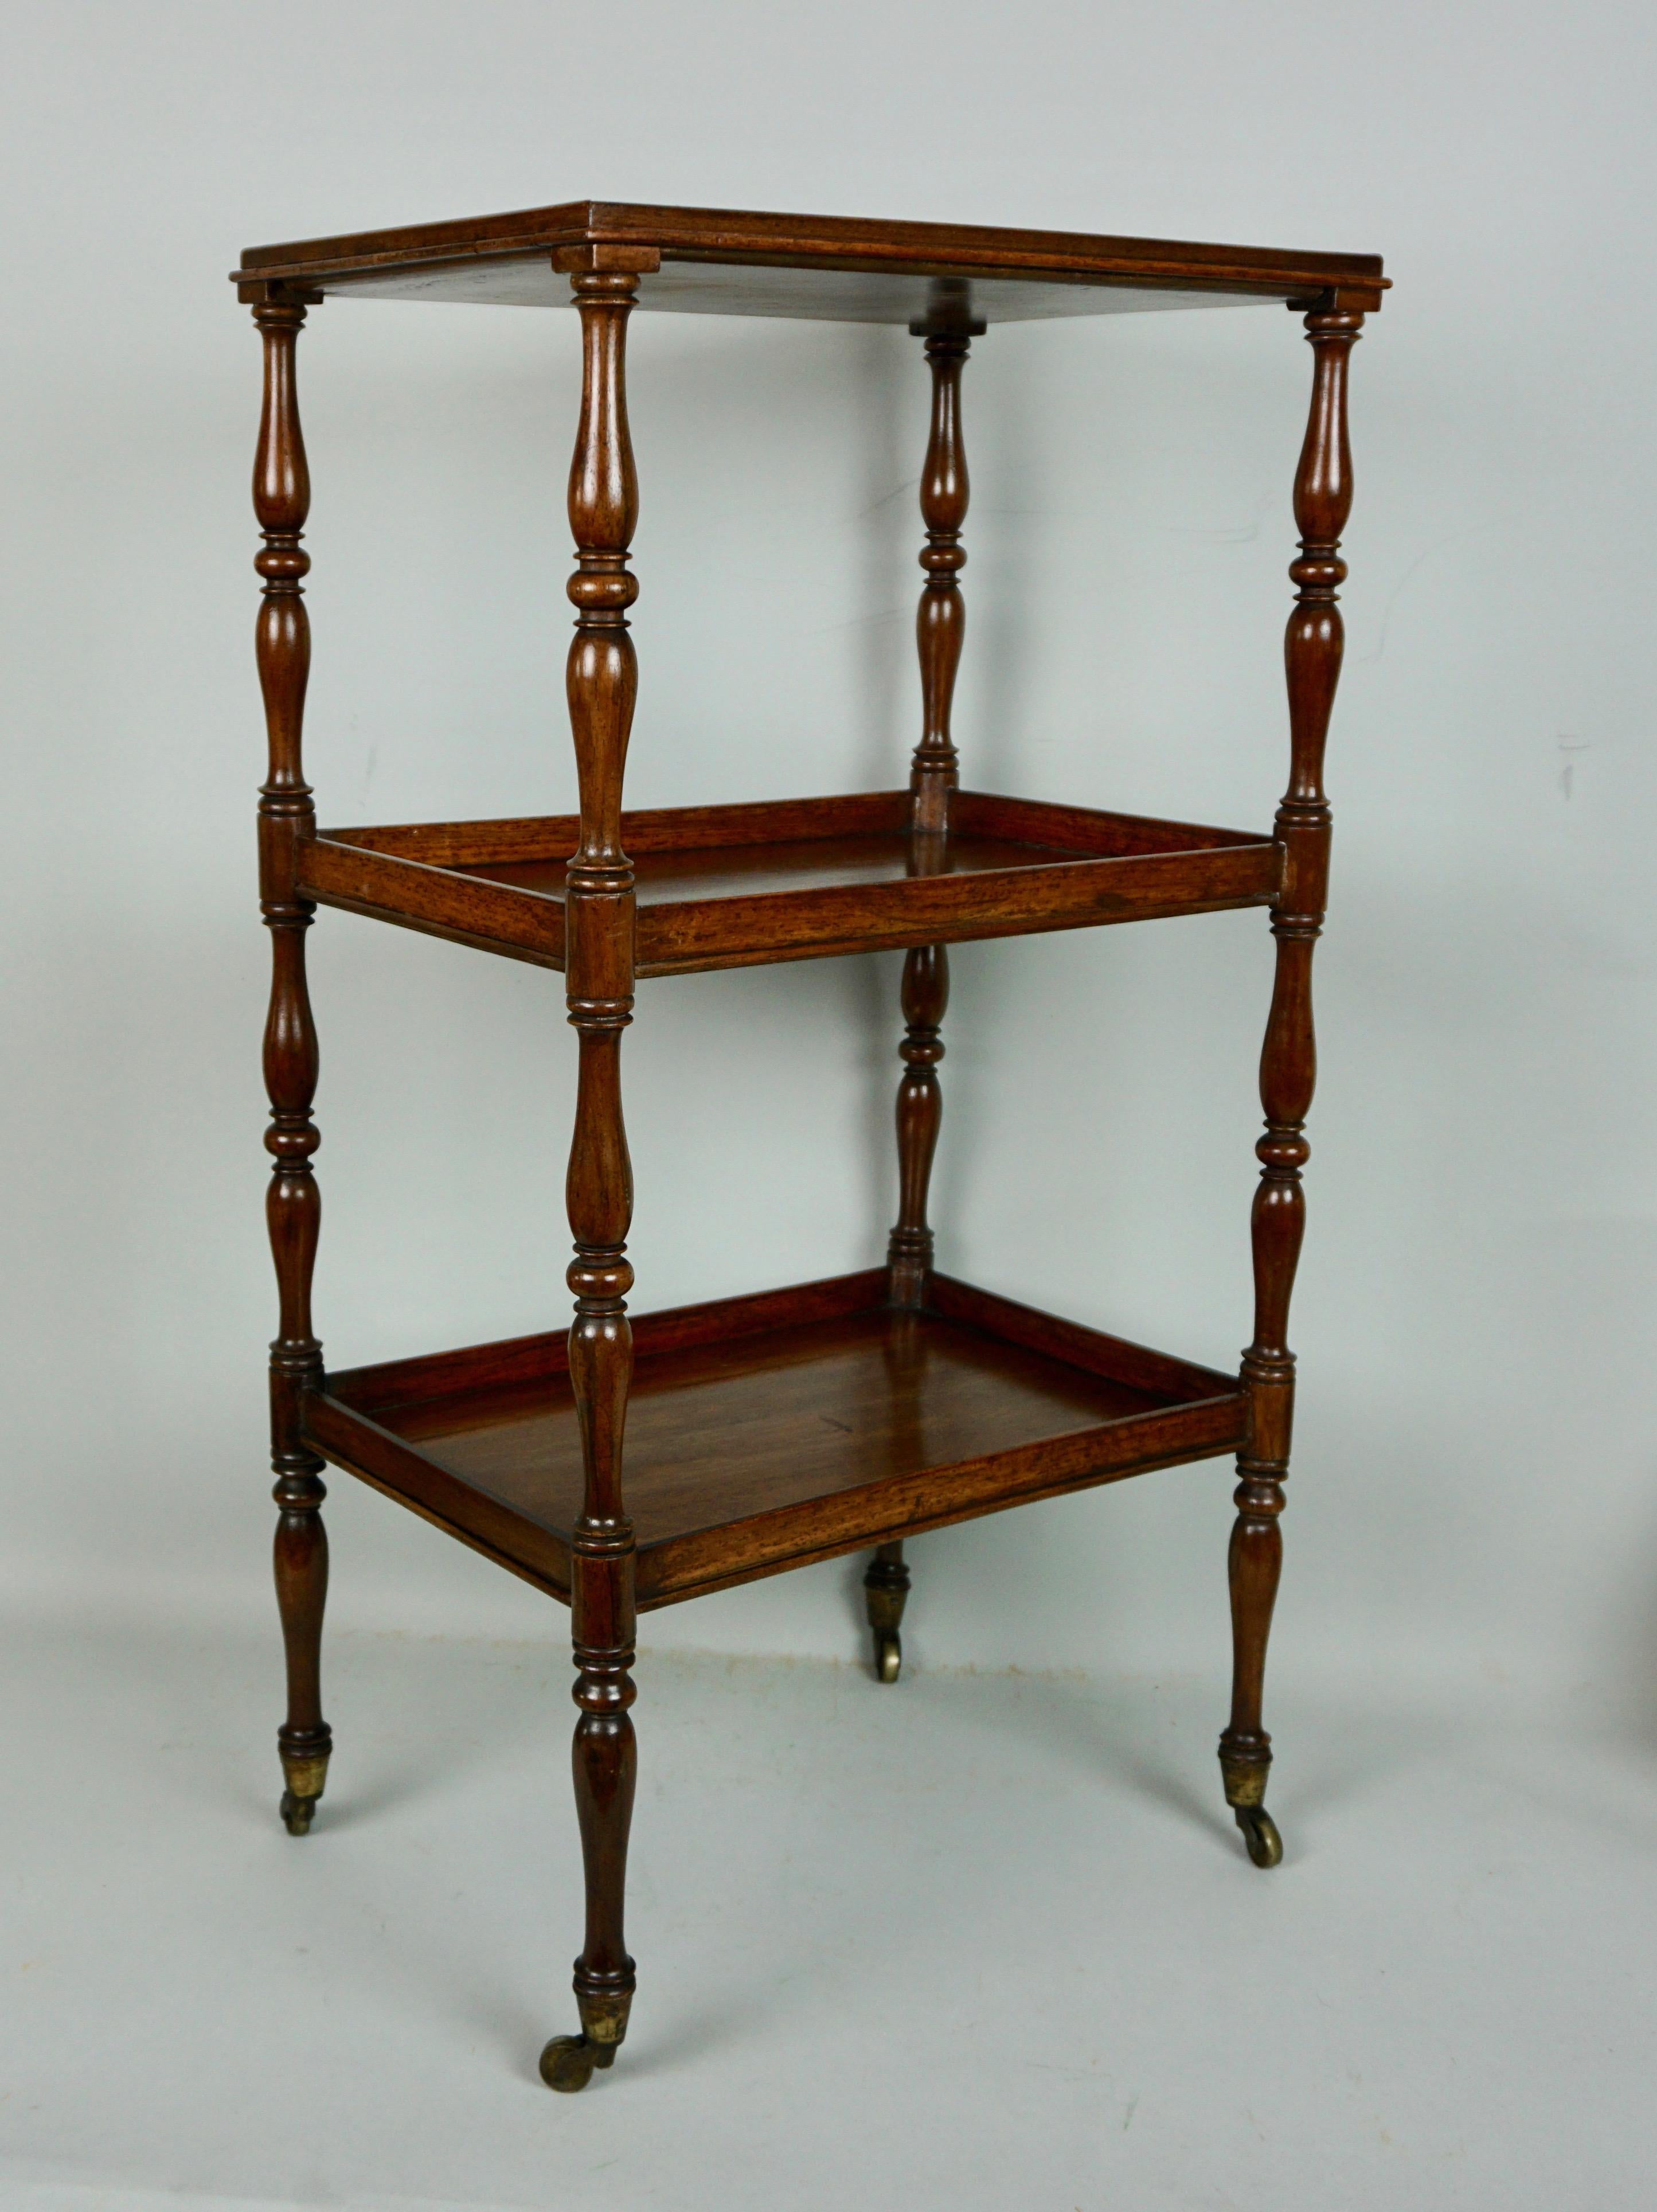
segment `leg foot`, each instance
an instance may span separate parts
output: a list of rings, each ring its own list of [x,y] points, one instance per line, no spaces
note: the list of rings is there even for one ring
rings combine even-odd
[[[1272,1759],[1272,1740],[1261,1720],[1265,1662],[1282,1556],[1280,1521],[1287,1442],[1286,1427],[1278,1431],[1285,1456],[1275,1462],[1239,1460],[1240,1480],[1235,1496],[1237,1515],[1231,1536],[1229,1565],[1234,1661],[1231,1714],[1218,1747],[1226,1802],[1232,1808],[1253,1863],[1264,1869],[1281,1861],[1282,1846],[1277,1828],[1264,1808]],[[1275,1402],[1263,1416],[1257,1402],[1256,1421],[1286,1423],[1286,1409]],[[1244,1355],[1244,1375],[1247,1377],[1252,1353]]]
[[[539,2069],[543,2080],[549,2088],[563,2093],[575,2093],[586,2087],[595,2069],[607,2069],[613,2065],[617,2045],[592,2044],[583,2035],[556,2037],[547,2043],[540,2057]]]
[[[576,1995],[583,2027],[580,2034],[555,2037],[546,2044],[540,2056],[539,2070],[547,2087],[562,2093],[574,2093],[585,2087],[595,2069],[610,2069],[626,2033],[632,1995],[631,1989],[607,1996]]]
[[[1283,1853],[1282,1841],[1275,1823],[1263,1806],[1234,1808],[1234,1815],[1243,1837],[1250,1859],[1256,1867],[1268,1869],[1279,1864]]]
[[[1225,1795],[1253,1864],[1265,1869],[1280,1863],[1284,1850],[1278,1829],[1263,1805],[1271,1767],[1270,1741],[1260,1730],[1241,1741],[1229,1730],[1222,1741],[1221,1761]]]
[[[285,1784],[280,1814],[289,1835],[308,1834],[315,1808],[323,1794],[331,1746],[331,1732],[321,1712],[319,1659],[328,1569],[327,1540],[319,1508],[325,1492],[317,1472],[323,1463],[308,1454],[278,1451],[275,1455],[278,1475],[274,1494],[280,1508],[274,1548],[275,1578],[286,1656],[287,1715],[276,1736]]]
[[[910,1571],[903,1559],[901,1541],[880,1546],[864,1578],[867,1620],[873,1635],[875,1675],[879,1681],[889,1684],[898,1680],[901,1666],[901,1646],[899,1630],[910,1585]]]

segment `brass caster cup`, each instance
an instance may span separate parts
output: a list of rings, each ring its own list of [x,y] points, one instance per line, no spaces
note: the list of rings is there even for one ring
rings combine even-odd
[[[876,1674],[878,1680],[886,1684],[895,1683],[899,1678],[901,1663],[901,1648],[899,1638],[895,1633],[878,1637],[876,1641]]]
[[[1240,1808],[1233,1808],[1236,1823],[1243,1836],[1250,1859],[1256,1867],[1268,1869],[1279,1864],[1283,1855],[1283,1846],[1279,1832],[1271,1815],[1262,1807]]]
[[[285,1787],[280,1807],[282,1819],[289,1835],[302,1836],[309,1832],[317,1805],[325,1790],[330,1753],[326,1749],[320,1753],[281,1753]]]
[[[613,2065],[617,2047],[615,2044],[593,2044],[582,2035],[556,2037],[548,2042],[541,2054],[539,2063],[540,2075],[548,2087],[561,2093],[573,2094],[586,2087],[595,2069],[608,2069]]]

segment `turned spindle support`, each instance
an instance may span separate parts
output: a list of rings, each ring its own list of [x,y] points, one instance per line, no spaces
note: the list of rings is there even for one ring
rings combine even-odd
[[[1316,1079],[1311,982],[1313,955],[1326,908],[1332,816],[1323,785],[1324,752],[1344,641],[1337,592],[1347,572],[1338,550],[1353,496],[1346,403],[1348,360],[1363,315],[1336,308],[1308,313],[1304,320],[1314,357],[1313,396],[1293,497],[1300,550],[1289,572],[1297,591],[1284,641],[1291,745],[1290,781],[1276,817],[1275,836],[1285,853],[1282,889],[1271,913],[1277,972],[1259,1071],[1265,1132],[1255,1147],[1262,1167],[1250,1220],[1256,1305],[1253,1334],[1240,1370],[1250,1400],[1250,1442],[1240,1458],[1229,1565],[1234,1653],[1232,1708],[1219,1752],[1226,1796],[1255,1865],[1269,1867],[1281,1859],[1281,1841],[1264,1802],[1272,1752],[1262,1720],[1264,1667],[1282,1559],[1280,1519],[1290,1459],[1296,1366],[1287,1340],[1289,1310],[1305,1224],[1302,1172],[1310,1153],[1304,1130]]]
[[[922,733],[912,760],[909,867],[915,875],[939,873],[947,862],[950,795],[958,785],[958,757],[951,736],[951,708],[964,632],[965,607],[957,577],[968,557],[960,542],[968,507],[969,484],[961,428],[960,386],[971,339],[984,325],[966,321],[959,302],[943,298],[933,318],[910,326],[923,339],[932,380],[932,420],[920,491],[926,542],[919,558],[926,576],[917,613],[917,641],[922,690]],[[944,1052],[940,1032],[950,995],[948,957],[944,945],[913,946],[906,956],[901,994],[907,1031],[898,1050],[904,1066],[895,1107],[900,1203],[888,1250],[890,1304],[901,1309],[920,1310],[933,1259],[933,1235],[928,1221],[929,1185],[941,1122],[942,1095],[937,1071]],[[911,1580],[900,1542],[880,1547],[864,1577],[877,1679],[895,1682],[902,1664],[899,1629]]]
[[[267,1224],[279,1295],[279,1328],[269,1358],[276,1529],[273,1566],[286,1655],[287,1717],[277,1735],[284,1784],[281,1813],[290,1834],[306,1834],[324,1789],[332,1738],[320,1705],[319,1657],[328,1570],[321,1459],[302,1442],[301,1401],[322,1380],[322,1349],[313,1332],[310,1297],[319,1229],[320,1195],[311,1161],[320,1140],[311,1114],[319,1060],[307,981],[305,942],[315,906],[297,893],[299,845],[314,834],[315,811],[302,767],[301,732],[311,647],[301,584],[311,563],[300,544],[311,495],[295,384],[295,349],[307,306],[264,286],[252,307],[264,344],[264,399],[252,483],[254,508],[264,542],[253,564],[263,582],[255,648],[267,730],[269,769],[258,805],[261,910],[272,942],[272,985],[264,1042],[264,1069],[270,1114],[264,1142],[273,1162],[267,1193]]]
[[[586,1935],[573,1974],[581,2033],[552,2039],[541,2055],[541,2074],[550,2087],[570,2092],[585,2087],[595,2068],[609,2068],[625,2035],[636,1978],[622,1932],[626,1861],[636,1771],[632,1669],[635,1642],[634,1536],[622,1499],[622,1440],[634,1352],[625,1301],[634,1279],[625,1251],[634,1198],[620,1089],[620,1043],[634,1004],[634,872],[621,843],[622,784],[636,689],[636,662],[626,616],[639,588],[626,563],[639,503],[625,402],[625,331],[646,257],[591,246],[559,257],[580,317],[584,369],[580,416],[567,497],[578,563],[567,588],[577,616],[566,672],[580,796],[580,844],[567,869],[567,1014],[579,1037],[578,1094],[565,1196],[575,1255],[567,1273],[575,1307],[569,1338],[569,1373],[582,1438],[585,1498],[572,1534],[572,1626],[577,1709],[571,1759],[585,1870]]]

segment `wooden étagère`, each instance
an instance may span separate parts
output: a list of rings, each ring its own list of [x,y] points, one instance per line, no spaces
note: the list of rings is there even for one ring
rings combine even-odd
[[[1314,1073],[1310,964],[1324,910],[1331,830],[1322,759],[1342,651],[1339,544],[1351,501],[1345,386],[1350,349],[1387,289],[1379,258],[1099,236],[574,202],[514,215],[251,249],[234,276],[264,341],[264,398],[253,483],[263,592],[256,640],[270,758],[259,807],[260,897],[274,954],[264,1055],[272,1162],[267,1210],[280,1304],[270,1368],[277,1589],[288,1664],[288,1712],[277,1735],[289,1832],[310,1831],[331,1758],[319,1666],[327,1576],[324,1466],[341,1467],[570,1607],[577,1710],[572,1765],[585,1867],[586,1938],[574,1972],[580,2028],[543,2051],[543,2078],[571,2091],[613,2063],[628,2029],[636,1976],[622,1932],[626,1857],[636,1773],[634,1642],[637,1612],[860,1550],[877,1678],[900,1678],[909,1536],[1012,1505],[1207,1456],[1238,1457],[1229,1566],[1235,1689],[1219,1751],[1225,1794],[1254,1863],[1275,1865],[1282,1846],[1264,1802],[1272,1751],[1261,1717],[1265,1654],[1278,1583],[1295,1377],[1287,1316],[1305,1218],[1302,1182]],[[1269,834],[1025,801],[962,787],[950,715],[963,640],[968,482],[961,394],[973,343],[998,322],[1031,317],[1267,301],[1301,314],[1314,356],[1311,409],[1292,494],[1299,538],[1286,641],[1290,780]],[[624,378],[628,325],[640,308],[896,322],[921,341],[933,403],[921,478],[920,732],[907,789],[735,805],[624,811],[623,777],[636,684],[629,550],[639,507]],[[580,804],[572,817],[319,830],[300,755],[310,642],[303,594],[309,489],[294,368],[308,307],[347,294],[574,307],[582,342],[583,388],[567,502],[575,553],[567,686]],[[936,1269],[927,1194],[940,1118],[950,944],[1248,906],[1268,909],[1277,962],[1259,1079],[1265,1122],[1253,1217],[1254,1328],[1237,1374],[1221,1374],[1020,1305]],[[318,1049],[306,978],[306,937],[319,905],[337,908],[562,972],[580,1071],[566,1195],[573,1242],[568,1328],[355,1370],[327,1370],[311,1313],[320,1211],[313,1164]],[[883,1268],[635,1318],[627,1243],[634,1198],[622,1108],[622,1043],[640,978],[903,948],[897,1212]]]

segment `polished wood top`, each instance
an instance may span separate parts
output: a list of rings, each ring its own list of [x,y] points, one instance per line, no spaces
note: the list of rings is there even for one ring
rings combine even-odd
[[[248,248],[234,278],[245,292],[275,283],[315,295],[344,292],[500,304],[568,305],[568,281],[554,258],[596,252],[638,271],[640,306],[680,311],[942,325],[1265,300],[1308,307],[1322,301],[1374,310],[1387,286],[1380,257],[1134,239],[1098,234],[579,201],[513,214]]]

